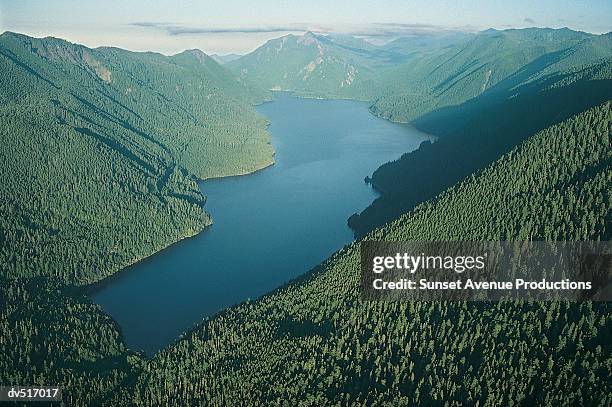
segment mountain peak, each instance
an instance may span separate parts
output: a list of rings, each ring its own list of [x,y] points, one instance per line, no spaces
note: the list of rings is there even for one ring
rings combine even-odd
[[[202,64],[207,61],[210,57],[200,49],[188,49],[177,55],[181,54],[193,56],[198,62]]]
[[[303,34],[303,36],[298,39],[298,43],[306,45],[310,45],[319,42],[319,36],[315,34],[311,31],[307,31],[307,32]]]
[[[206,55],[203,51],[197,48],[192,48],[194,49],[189,49],[185,50],[185,52],[190,53],[194,55],[200,55],[198,56]]]

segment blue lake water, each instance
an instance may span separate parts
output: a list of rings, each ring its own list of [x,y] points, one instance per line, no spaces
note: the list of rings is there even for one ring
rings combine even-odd
[[[309,270],[353,239],[352,231],[347,227],[347,219],[352,213],[363,210],[377,195],[363,180],[379,166],[417,148],[420,143],[430,137],[406,125],[392,123],[371,116],[365,103],[355,101],[302,99],[282,93],[275,96],[275,100],[258,107],[258,111],[270,121],[269,129],[276,152],[275,165],[250,175],[203,181],[200,186],[207,199],[205,208],[212,216],[214,224],[195,237],[184,240],[128,268],[109,280],[90,296],[117,321],[130,348],[144,350],[149,356],[170,343],[205,317],[248,298],[254,299]]]

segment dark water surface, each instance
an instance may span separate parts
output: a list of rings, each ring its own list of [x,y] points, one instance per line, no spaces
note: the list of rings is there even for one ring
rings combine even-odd
[[[199,186],[207,197],[206,210],[212,215],[214,224],[196,237],[184,240],[123,271],[100,287],[91,297],[120,324],[128,345],[133,349],[142,349],[150,355],[178,338],[180,334],[213,313],[249,298],[254,299],[312,268],[354,238],[346,222],[351,213],[363,210],[377,195],[363,180],[382,164],[418,147],[428,136],[406,125],[396,124],[371,116],[365,103],[352,101],[301,99],[278,93],[274,101],[258,106],[258,111],[271,122],[269,129],[276,152],[276,165],[250,175],[205,181]]]

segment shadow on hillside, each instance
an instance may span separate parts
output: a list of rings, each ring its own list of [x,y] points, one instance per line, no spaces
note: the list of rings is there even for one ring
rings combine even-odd
[[[372,177],[372,185],[383,193],[363,212],[351,216],[347,222],[359,237],[409,211],[420,203],[433,198],[446,189],[490,164],[524,140],[539,131],[612,98],[612,79],[597,80],[577,79],[582,74],[578,72],[566,75],[552,75],[517,88],[513,86],[541,67],[555,62],[551,60],[540,60],[523,69],[482,96],[458,106],[442,108],[420,118],[414,122],[421,130],[448,135],[433,144],[425,141],[418,150],[403,155],[399,160],[385,164],[375,171]],[[460,120],[459,128],[455,123]]]
[[[446,136],[462,128],[477,113],[503,102],[517,95],[533,94],[546,88],[565,77],[559,74],[528,83],[529,79],[570,56],[573,51],[565,49],[543,55],[500,82],[488,89],[482,94],[459,105],[440,108],[425,114],[414,121],[415,126],[425,131],[438,136]]]

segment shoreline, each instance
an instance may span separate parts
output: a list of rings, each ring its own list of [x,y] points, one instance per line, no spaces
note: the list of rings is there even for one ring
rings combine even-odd
[[[137,259],[109,275],[94,283],[79,287],[75,287],[83,294],[105,314],[109,316],[115,324],[123,342],[130,352],[139,353],[149,360],[155,357],[157,353],[164,351],[168,347],[163,347],[156,352],[150,355],[141,349],[133,349],[129,347],[125,339],[124,333],[117,321],[100,305],[91,297],[106,286],[125,276],[129,272],[131,267],[146,261],[178,244],[184,240],[195,237],[214,224],[214,220],[204,206],[208,199],[201,187],[205,186],[206,181],[245,176],[255,174],[276,165],[276,151],[273,151],[272,156],[269,161],[264,162],[259,166],[251,170],[243,171],[227,175],[212,176],[201,178],[192,174],[205,200],[202,209],[207,215],[210,222],[205,224],[198,230],[192,233],[187,233],[181,236],[177,239],[145,256]],[[339,100],[352,101],[364,103],[370,103],[370,101],[351,98],[327,98],[310,96],[298,95],[291,91],[272,91],[272,93],[286,93],[293,97],[302,99],[325,100]],[[205,319],[194,323],[192,327],[184,332],[175,339],[174,343],[178,342],[203,323]],[[391,123],[411,125],[409,123],[400,123],[375,115],[368,107],[367,109],[369,114],[377,118],[385,120]],[[382,196],[382,191],[371,183],[370,186]],[[262,296],[272,293],[286,285],[285,283]],[[213,315],[222,314],[227,309],[222,309]],[[261,104],[273,102],[275,99],[262,101]],[[271,125],[266,119],[266,130]],[[297,280],[303,278],[302,274],[295,279]],[[355,233],[355,229],[348,227]],[[416,126],[411,126],[420,131]],[[307,271],[305,275],[310,274]]]
[[[270,162],[259,168],[234,174],[217,176],[212,176],[204,178],[197,178],[197,184],[212,180],[217,180],[237,177],[241,177],[251,175],[260,172],[269,168],[277,164],[273,158]],[[274,158],[275,154],[274,152],[272,156]]]
[[[213,225],[212,219],[209,216],[210,222],[202,226],[201,229],[194,233],[184,235],[164,246],[145,256],[138,258],[109,275],[95,282],[81,286],[75,286],[75,288],[81,291],[89,297],[90,295],[94,294],[105,285],[115,279],[122,277],[124,273],[130,268],[142,262],[146,261],[157,254],[162,252],[183,241],[197,236],[209,227]]]
[[[176,240],[164,246],[150,254],[136,260],[130,263],[109,275],[96,282],[82,286],[76,287],[84,292],[88,296],[96,292],[109,282],[117,278],[131,267],[152,257],[164,251],[186,239],[195,237],[214,224],[214,220],[210,214],[205,210],[205,204],[208,198],[200,188],[200,191],[205,200],[203,207],[204,212],[209,215],[210,223],[203,225],[201,229],[195,233],[183,236]],[[255,169],[227,175],[212,176],[203,178],[194,176],[199,187],[207,181],[224,179],[252,175],[272,167],[276,164],[275,157],[276,153],[274,150],[270,161]],[[286,93],[293,97],[304,99],[323,100],[346,100],[367,103],[371,103],[371,101],[352,98],[329,98],[313,96],[299,95],[290,90],[278,90],[268,89],[272,94],[277,93]],[[411,122],[398,122],[374,114],[368,106],[368,112],[374,117],[387,121],[391,123],[409,125],[421,132],[425,133],[417,127]],[[377,187],[370,181],[370,186],[381,195],[385,192]],[[274,98],[268,100],[264,100],[255,105],[273,102]],[[266,131],[269,127],[270,123],[266,121]],[[386,164],[382,162],[381,166]]]
[[[325,100],[344,100],[360,102],[367,103],[372,103],[372,101],[367,99],[363,99],[352,97],[344,97],[336,96],[324,97],[320,96],[299,94],[294,90],[272,89],[268,89],[272,94],[277,93],[284,93],[288,94],[293,97],[304,99]]]
[[[168,244],[149,254],[137,259],[100,280],[93,283],[82,286],[76,286],[72,287],[75,291],[84,296],[93,304],[97,306],[100,311],[111,319],[122,341],[129,352],[137,353],[147,360],[151,360],[157,353],[166,349],[163,348],[153,354],[149,355],[142,349],[132,349],[127,343],[123,330],[117,320],[91,297],[107,285],[112,283],[119,279],[123,278],[129,272],[131,267],[146,261],[180,243],[185,240],[196,237],[205,231],[214,224],[214,220],[210,214],[205,210],[205,202],[202,207],[203,211],[208,215],[209,222],[204,225],[197,231],[182,236]],[[250,175],[264,170],[274,165],[274,153],[271,161],[259,168],[252,170],[225,176],[212,177],[206,178],[195,178],[198,185],[208,180],[223,179],[233,177],[240,177]],[[201,324],[202,320],[194,325],[193,329]],[[200,189],[200,191],[206,200],[208,199]],[[175,341],[182,340],[181,335]]]
[[[204,198],[205,202],[202,208],[209,218],[209,223],[204,224],[200,229],[194,233],[182,235],[179,238],[151,253],[135,260],[126,265],[109,275],[95,282],[81,286],[74,286],[76,288],[89,297],[101,289],[107,284],[118,278],[121,278],[125,272],[135,265],[145,261],[162,252],[183,241],[197,236],[214,224],[214,220],[210,214],[205,210],[205,205],[208,198],[200,189],[200,192]],[[216,180],[234,177],[240,177],[250,175],[264,170],[274,165],[275,161],[272,159],[270,162],[259,168],[249,171],[237,173],[232,175],[203,178],[195,178],[199,188],[201,183],[211,180]]]

